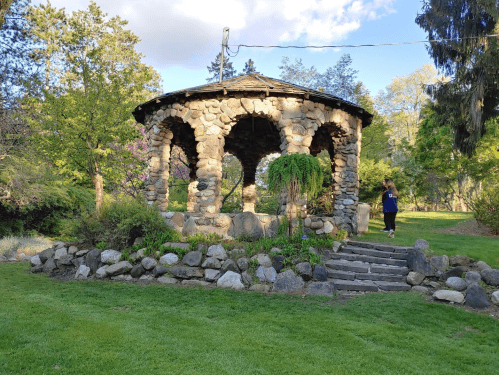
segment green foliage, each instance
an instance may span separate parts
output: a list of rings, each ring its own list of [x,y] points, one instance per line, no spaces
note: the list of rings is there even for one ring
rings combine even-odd
[[[215,233],[195,233],[195,234],[187,236],[187,242],[189,242],[192,250],[196,250],[198,244],[204,244],[209,245],[218,244],[222,240],[221,236]]]
[[[277,233],[278,236],[287,236],[289,235],[289,231],[290,223],[287,217],[285,216],[283,216],[280,220]]]
[[[348,236],[348,232],[342,229],[339,229],[335,237],[339,241],[346,239]]]
[[[104,204],[99,215],[96,211],[84,212],[76,222],[73,235],[77,237],[82,237],[87,241],[94,244],[105,241],[110,248],[121,249],[131,246],[137,237],[144,237],[147,233],[152,233],[151,238],[157,239],[155,232],[165,233],[162,238],[175,238],[175,232],[166,226],[165,221],[159,212],[155,207],[151,207],[139,200],[130,198],[123,198],[125,199]]]
[[[104,250],[108,249],[107,243],[103,241],[98,243],[95,246],[97,249]]]
[[[388,163],[383,160],[375,161],[372,159],[365,159],[361,161],[359,168],[359,198],[361,202],[378,204],[381,203],[381,195],[383,191],[382,183],[384,178],[390,178],[395,181],[399,190],[399,181],[403,180],[403,176],[399,168],[392,168],[389,163]]]
[[[288,191],[291,201],[295,201],[298,194],[302,194],[306,193],[311,197],[316,196],[322,188],[323,174],[320,165],[316,158],[311,155],[301,154],[287,154],[276,159],[270,164],[269,171],[269,189],[278,195],[283,191]]]
[[[474,217],[479,221],[485,224],[490,226],[499,234],[499,191],[496,186],[495,188],[490,188],[482,192],[480,196],[473,202],[474,210]]]

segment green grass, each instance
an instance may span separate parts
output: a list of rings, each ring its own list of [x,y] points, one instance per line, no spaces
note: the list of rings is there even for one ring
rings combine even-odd
[[[348,301],[336,301],[323,297],[308,297],[238,292],[216,289],[209,290],[152,285],[146,286],[108,282],[62,282],[26,272],[28,264],[0,264],[0,374],[310,374],[494,374],[499,367],[499,323],[490,317],[469,312],[446,305],[425,303],[424,297],[413,293],[371,294]]]
[[[499,241],[495,238],[480,237],[440,233],[438,229],[446,228],[454,226],[459,223],[473,218],[473,213],[455,212],[403,212],[396,215],[396,230],[394,239],[387,238],[387,234],[379,231],[384,227],[383,219],[370,219],[369,226],[369,233],[361,236],[359,240],[372,242],[387,243],[403,246],[413,246],[417,239],[424,239],[429,242],[431,254],[440,255],[445,254],[451,256],[459,254],[468,256],[474,259],[479,259],[485,261],[494,268],[499,268]]]

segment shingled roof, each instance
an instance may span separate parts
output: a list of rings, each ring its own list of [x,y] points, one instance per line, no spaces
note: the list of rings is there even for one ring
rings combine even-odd
[[[137,122],[143,123],[145,115],[145,109],[148,108],[177,101],[180,97],[187,97],[201,94],[223,92],[224,95],[236,92],[263,92],[268,96],[278,94],[285,94],[302,96],[306,99],[321,102],[334,108],[340,108],[361,118],[364,127],[371,123],[373,115],[364,110],[363,108],[351,102],[342,99],[336,96],[283,81],[278,79],[272,78],[256,73],[250,73],[250,74],[238,76],[218,82],[189,88],[163,94],[139,105],[132,112]]]

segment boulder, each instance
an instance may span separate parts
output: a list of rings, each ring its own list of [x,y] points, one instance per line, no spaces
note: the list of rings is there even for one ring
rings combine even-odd
[[[230,288],[236,290],[240,290],[244,289],[244,286],[241,280],[241,275],[237,273],[231,271],[227,271],[226,273],[217,280],[217,286],[224,288]]]
[[[183,214],[179,212],[175,212],[172,216],[171,219],[176,226],[179,227],[183,227],[184,223],[184,216]]]
[[[245,257],[240,257],[242,258],[237,259],[236,263],[238,267],[241,271],[246,271],[249,267],[249,259]]]
[[[443,255],[441,256],[435,256],[430,259],[430,264],[439,271],[444,272],[449,266],[449,259],[447,255]]]
[[[481,273],[482,278],[485,283],[492,286],[499,286],[499,269],[484,269]]]
[[[220,271],[217,269],[205,269],[205,280],[211,282],[218,280],[218,279],[220,276]]]
[[[240,273],[240,271],[238,267],[235,262],[231,259],[227,259],[223,264],[221,268],[221,274],[223,274],[227,272],[227,271],[231,271],[236,273]]]
[[[177,263],[179,259],[177,254],[173,253],[169,253],[160,257],[159,262],[159,264],[164,265],[171,265]]]
[[[275,292],[296,292],[302,290],[304,283],[303,279],[295,274],[293,270],[289,270],[278,274],[275,282],[272,289]]]
[[[129,271],[134,267],[127,261],[121,261],[108,267],[107,270],[108,275],[113,276],[115,276],[120,275]]]
[[[446,281],[446,286],[448,286],[450,288],[460,291],[464,290],[468,287],[468,283],[466,281],[459,277],[448,277]]]
[[[498,291],[494,291],[491,296],[491,300],[495,305],[499,305],[499,289]]]
[[[58,268],[53,258],[49,258],[43,265],[43,272],[48,273],[50,273],[54,271],[54,270]]]
[[[176,284],[178,281],[174,278],[167,277],[163,276],[157,278],[157,282],[164,285],[172,284]]]
[[[420,285],[416,285],[414,286],[413,286],[411,290],[412,290],[419,293],[423,294],[427,294],[429,293],[429,289],[426,287]]]
[[[477,261],[475,265],[480,272],[487,269],[491,269],[491,268],[486,262],[482,261]]]
[[[311,279],[312,277],[312,267],[310,263],[308,262],[301,262],[303,263],[298,263],[296,266],[296,270],[303,279],[303,280],[307,281]]]
[[[61,241],[57,241],[53,243],[52,247],[54,250],[62,247],[65,247],[65,243]]]
[[[38,255],[40,259],[43,264],[49,259],[54,257],[55,252],[53,248],[49,248],[45,250],[44,250],[38,254]]]
[[[228,234],[235,238],[242,237],[248,237],[252,239],[258,239],[263,236],[263,230],[261,222],[255,214],[251,212],[244,212],[236,215],[233,219]]]
[[[316,264],[314,268],[313,275],[313,279],[314,281],[323,282],[327,281],[327,269],[325,265],[317,264]]]
[[[333,297],[334,295],[335,290],[335,286],[333,282],[329,281],[330,282],[313,282],[308,285],[307,290],[307,294],[312,295],[329,296]]]
[[[271,267],[272,265],[272,261],[268,255],[260,253],[252,257],[251,256],[251,260],[256,260],[258,263],[258,265],[266,267]]]
[[[86,255],[90,250],[84,249],[86,250],[81,250],[75,253],[74,255],[77,257],[81,257]]]
[[[200,265],[201,263],[202,257],[202,253],[199,251],[192,251],[188,253],[183,257],[182,262],[183,264],[192,267],[196,267]]]
[[[212,283],[202,280],[198,280],[192,279],[194,280],[187,279],[181,281],[181,284],[187,286],[210,286],[211,284]]]
[[[138,280],[137,279],[137,284],[147,285],[156,280],[153,275],[144,275],[140,276]]]
[[[42,265],[42,263],[39,255],[33,255],[35,256],[31,257],[30,262],[31,266],[34,267],[41,265]]]
[[[437,299],[460,304],[464,302],[464,296],[461,292],[455,291],[446,290],[442,289],[437,291],[433,294],[433,297]]]
[[[204,276],[202,270],[196,267],[189,267],[173,266],[166,270],[171,274],[171,275],[177,278],[187,279],[194,278],[200,278]]]
[[[95,273],[98,268],[100,267],[101,259],[101,250],[97,249],[93,249],[86,254],[85,259],[85,264],[91,269],[91,273]]]
[[[472,283],[474,284],[470,284],[466,290],[466,298],[465,305],[473,308],[480,309],[484,309],[489,307],[490,303],[488,299],[487,294],[483,288],[477,283]]]
[[[247,271],[243,271],[241,275],[241,279],[244,285],[249,285],[253,284],[253,278],[249,272]]]
[[[219,260],[223,260],[227,259],[227,254],[225,249],[222,245],[218,244],[220,245],[213,245],[209,247],[207,253],[207,257],[213,257]]]
[[[440,277],[442,280],[446,280],[450,277],[456,277],[461,278],[464,273],[466,272],[466,268],[462,266],[457,266],[443,273]]]
[[[145,270],[141,263],[134,265],[130,272],[130,275],[134,278],[140,278],[145,272]],[[165,272],[166,274],[166,271]]]
[[[67,254],[62,256],[57,260],[56,259],[56,263],[58,267],[65,266],[69,266],[73,265],[72,260],[74,259],[73,255]]]
[[[277,272],[279,273],[282,269],[284,267],[283,263],[285,258],[283,255],[280,254],[275,256],[274,257],[272,261],[272,265],[276,271]]]
[[[153,258],[149,257],[146,257],[142,259],[141,263],[142,267],[146,270],[151,270],[157,265],[157,261]]]
[[[164,243],[163,246],[177,248],[185,250],[190,250],[190,243],[180,242],[166,242],[168,243]]]
[[[120,260],[121,256],[121,252],[111,249],[107,249],[109,250],[102,251],[101,254],[101,262],[106,264],[110,263],[112,264],[116,263]]]
[[[466,271],[465,279],[469,284],[477,282],[475,283],[477,283],[481,281],[481,276],[479,272],[473,271],[468,271],[467,273]]]
[[[269,267],[259,266],[256,271],[256,277],[258,278],[260,282],[271,282],[271,283],[275,282],[277,276],[277,272],[276,271],[273,267]]]
[[[415,248],[409,251],[408,254],[407,262],[409,270],[411,271],[420,273],[426,276],[434,276],[434,269],[426,259],[424,252],[419,248]],[[417,242],[422,240],[418,240]]]
[[[411,272],[408,273],[406,280],[407,283],[414,286],[422,283],[425,277],[423,274],[416,272],[411,271]]]
[[[78,269],[75,275],[75,279],[87,279],[90,273],[90,268],[84,265],[81,265]]]
[[[66,256],[68,254],[67,249],[66,247],[60,247],[56,249],[54,255],[54,260],[59,260],[62,256]]]
[[[182,228],[182,235],[185,236],[189,236],[198,233],[198,229],[194,219],[193,217],[190,217],[184,224]]]
[[[156,266],[153,270],[153,276],[157,278],[158,278],[162,276],[167,273],[169,269],[163,266]]]
[[[269,291],[271,287],[270,285],[262,284],[254,284],[256,285],[252,285],[249,289],[251,291],[266,293],[269,292]]]
[[[8,261],[7,257],[3,256],[5,255],[0,254],[0,262],[6,262]]]
[[[132,281],[133,279],[131,275],[120,274],[120,275],[115,276],[111,277],[111,280],[116,281],[123,281],[127,282],[128,281]]]
[[[99,279],[103,279],[107,277],[108,276],[107,271],[107,267],[109,266],[104,266],[97,269],[97,271],[95,273],[96,278]]]
[[[461,255],[457,255],[450,258],[449,261],[450,266],[454,267],[457,266],[464,266],[468,265],[471,261],[471,260],[469,257]]]
[[[201,267],[203,268],[220,269],[221,267],[221,262],[217,259],[213,257],[207,257],[205,261],[203,263]]]
[[[78,248],[75,246],[70,246],[68,249],[68,254],[73,255],[74,255],[78,252]]]
[[[420,249],[423,250],[429,249],[429,244],[426,240],[422,239],[419,239],[415,241],[414,248]]]

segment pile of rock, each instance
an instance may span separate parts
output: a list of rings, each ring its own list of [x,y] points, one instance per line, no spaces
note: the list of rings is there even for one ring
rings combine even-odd
[[[64,243],[58,242],[51,247],[30,258],[33,273],[46,272],[51,276],[67,279],[106,279],[135,282],[145,284],[149,283],[215,286],[237,290],[247,289],[253,291],[272,292],[297,292],[318,295],[332,296],[335,290],[333,282],[327,280],[327,273],[325,265],[303,262],[298,258],[291,261],[299,275],[289,268],[285,268],[285,257],[278,248],[273,248],[270,255],[261,253],[248,258],[245,249],[235,249],[228,252],[221,244],[209,246],[199,245],[196,251],[188,251],[189,243],[166,243],[167,248],[180,248],[179,253],[187,252],[181,259],[176,253],[168,253],[159,257],[159,253],[154,255],[145,254],[146,248],[129,255],[127,260],[122,260],[122,253],[112,249],[102,251],[98,249],[80,250],[74,246],[67,247]],[[336,243],[335,249],[339,248],[340,243]],[[318,255],[317,250],[310,248]]]
[[[424,240],[417,240],[413,250],[409,253],[408,264],[410,271],[406,280],[408,284],[413,285],[412,290],[431,295],[435,300],[464,305],[472,308],[483,309],[490,307],[492,303],[499,306],[499,290],[493,290],[499,286],[499,269],[493,269],[483,261],[474,261],[468,257],[460,255],[449,257],[445,255],[427,257],[423,251],[429,248],[428,242]]]

